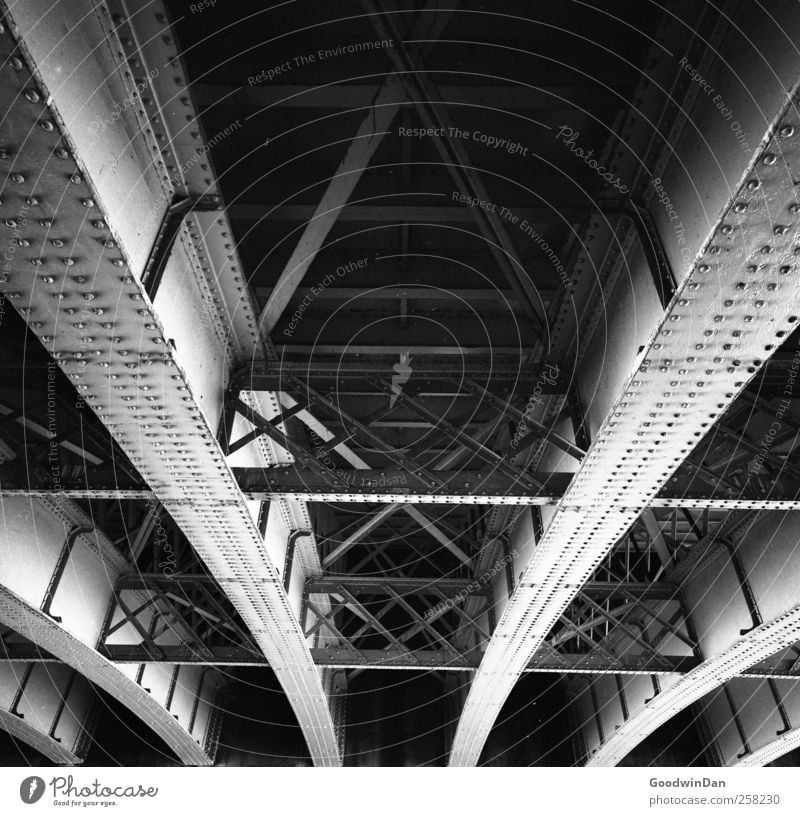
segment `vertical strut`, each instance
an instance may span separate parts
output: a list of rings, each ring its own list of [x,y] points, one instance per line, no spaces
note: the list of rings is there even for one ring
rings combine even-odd
[[[94,528],[76,525],[70,531],[60,552],[40,608],[43,613],[51,618],[57,623],[61,623],[63,619],[52,614],[50,610],[54,597],[64,573],[72,551],[79,535],[93,532]]]

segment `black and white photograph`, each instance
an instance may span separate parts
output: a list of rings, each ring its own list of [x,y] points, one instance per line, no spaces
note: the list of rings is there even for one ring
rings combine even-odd
[[[490,812],[517,807],[566,813],[798,813],[800,754],[800,1],[773,0],[0,0],[0,811],[9,814],[91,807],[155,813],[313,812],[334,804],[352,814]]]

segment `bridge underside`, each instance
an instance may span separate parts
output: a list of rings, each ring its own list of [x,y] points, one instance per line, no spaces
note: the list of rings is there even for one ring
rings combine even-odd
[[[799,10],[789,3],[768,11],[740,2],[485,3],[393,0],[285,4],[112,0],[0,2],[0,759],[7,763],[161,765],[755,765],[800,763],[800,203]]]

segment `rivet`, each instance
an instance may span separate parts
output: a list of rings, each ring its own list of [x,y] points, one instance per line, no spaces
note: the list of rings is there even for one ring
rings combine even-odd
[[[34,103],[39,101],[40,97],[37,91],[33,89],[27,89],[24,93],[25,98],[29,101]]]
[[[94,228],[99,229],[106,229],[106,223],[101,219],[94,219],[89,222]]]
[[[762,158],[762,164],[770,166],[776,164],[777,159],[776,155],[772,153],[766,153]]]
[[[40,202],[39,203],[39,199],[34,196],[29,196],[25,198],[26,204],[29,206],[38,206]]]
[[[14,70],[20,70],[23,68],[23,64],[22,60],[17,57],[12,57],[10,61],[11,65]]]
[[[745,202],[737,202],[734,207],[734,212],[739,213],[744,213],[748,208],[748,204]]]
[[[83,183],[83,179],[80,173],[75,172],[69,176],[69,181],[74,184],[78,185]]]
[[[84,207],[91,208],[95,206],[95,201],[91,198],[82,198],[80,202]]]
[[[779,132],[780,136],[784,138],[788,138],[794,135],[795,130],[794,126],[790,125],[784,125]]]
[[[56,157],[62,160],[68,159],[70,156],[69,152],[63,148],[55,148],[53,152]]]
[[[40,226],[45,229],[49,229],[51,228],[53,224],[53,220],[51,219],[40,219],[39,222]]]
[[[25,178],[22,174],[14,172],[16,173],[11,173],[9,177],[12,182],[16,184],[21,184],[25,182]]]
[[[73,258],[69,257],[65,258],[61,258],[62,262],[65,266],[73,266],[75,262]]]
[[[52,122],[48,120],[43,120],[39,122],[41,129],[47,132],[53,132],[54,126]]]
[[[747,182],[747,189],[752,191],[758,189],[760,186],[760,181],[757,179],[752,179]]]

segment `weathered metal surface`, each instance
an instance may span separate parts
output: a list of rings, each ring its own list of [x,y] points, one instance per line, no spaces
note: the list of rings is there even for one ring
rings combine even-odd
[[[793,312],[800,303],[800,285],[794,261],[793,217],[788,208],[794,200],[793,171],[798,161],[797,112],[782,96],[779,103],[773,100],[773,113],[766,136],[730,194],[718,197],[722,206],[665,314],[657,320],[632,370],[601,368],[609,406],[591,449],[555,513],[497,627],[470,690],[451,754],[452,765],[473,765],[478,761],[486,736],[525,663],[602,557],[645,508],[719,415],[728,406],[798,318]],[[789,623],[773,635],[779,639],[790,627]]]
[[[55,6],[34,2],[15,8],[9,21],[24,38],[24,47],[38,74],[38,82],[6,61],[5,93],[17,129],[3,138],[14,146],[13,169],[20,174],[19,193],[3,202],[4,217],[17,211],[24,196],[39,196],[41,213],[27,222],[30,247],[19,247],[8,287],[15,306],[109,430],[230,596],[276,672],[303,727],[315,763],[340,764],[336,737],[321,681],[280,581],[280,574],[265,550],[251,510],[231,475],[215,437],[227,372],[237,353],[251,352],[259,340],[254,318],[247,310],[241,277],[225,248],[225,233],[212,214],[193,214],[170,258],[153,304],[140,280],[164,210],[173,192],[209,192],[197,151],[203,145],[184,129],[162,145],[149,126],[140,129],[138,118],[148,116],[138,105],[122,106],[126,127],[110,126],[95,140],[90,125],[122,100],[136,97],[108,7],[81,3]],[[183,82],[179,61],[162,60],[157,80],[149,87],[164,108],[185,106],[174,89]],[[170,177],[165,166],[174,162],[188,173]],[[21,92],[36,86],[38,102],[29,102]],[[241,326],[232,335],[225,308]],[[63,238],[68,249],[56,252],[50,242]],[[147,24],[158,28],[155,10],[148,10]],[[148,149],[159,154],[154,165],[145,159]],[[35,25],[46,12],[51,25]],[[165,116],[163,125],[186,120]],[[196,174],[200,190],[193,189],[192,174]]]

